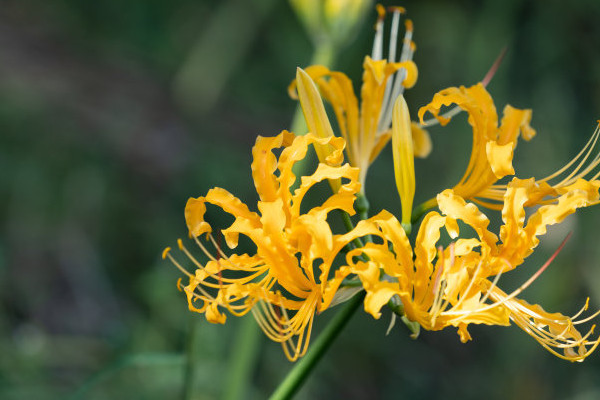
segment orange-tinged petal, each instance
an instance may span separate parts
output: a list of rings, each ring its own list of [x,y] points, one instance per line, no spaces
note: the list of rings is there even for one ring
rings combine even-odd
[[[299,216],[303,198],[310,189],[316,184],[326,179],[339,181],[343,177],[351,179],[350,182],[341,186],[337,193],[330,197],[322,206],[330,210],[334,208],[340,207],[352,215],[355,212],[352,206],[354,195],[360,187],[356,179],[359,171],[347,164],[340,167],[332,167],[321,163],[313,175],[302,177],[301,184],[299,188],[294,192],[293,197],[291,211],[292,219]]]
[[[527,142],[535,136],[536,132],[530,125],[532,117],[532,111],[529,109],[522,110],[514,108],[510,105],[506,105],[503,111],[503,116],[499,130],[498,137],[498,142],[501,144],[513,143],[515,146],[519,133]]]
[[[489,247],[495,246],[497,240],[497,236],[487,230],[490,222],[486,215],[479,211],[476,205],[472,203],[466,203],[462,197],[458,196],[451,190],[447,189],[437,196],[438,205],[442,213],[448,217],[454,220],[460,219],[466,224],[473,228],[477,233],[480,239]],[[453,233],[449,232],[452,236],[457,236],[458,232]]]
[[[206,211],[205,200],[202,196],[198,198],[189,198],[185,208],[185,218],[190,235],[194,237],[198,237],[204,233],[209,233],[213,230],[208,223],[204,221],[204,215]]]
[[[429,133],[418,124],[415,122],[411,122],[411,130],[413,142],[413,148],[414,156],[420,158],[426,158],[430,153],[432,149],[432,142]]]
[[[395,63],[395,68],[399,69],[403,67],[406,71],[406,76],[402,83],[403,86],[408,89],[413,87],[416,83],[418,78],[418,69],[416,65],[413,61],[404,61],[406,62]]]
[[[539,241],[534,237],[545,234],[547,226],[559,223],[569,215],[575,212],[577,208],[588,206],[598,198],[598,193],[582,190],[573,190],[561,195],[558,199],[557,204],[546,205],[539,208],[528,220],[525,230],[532,239],[534,248]],[[590,193],[593,196],[590,198]]]
[[[375,143],[372,149],[369,157],[368,164],[372,164],[379,155],[384,148],[392,137],[392,132],[389,130],[378,135],[375,140]]]
[[[513,175],[515,172],[512,164],[514,143],[508,143],[502,146],[495,141],[488,141],[486,144],[486,155],[492,171],[497,179],[500,179],[508,175]]]
[[[272,201],[276,198],[279,187],[274,173],[277,167],[277,160],[272,151],[282,146],[286,141],[286,145],[294,136],[285,130],[281,134],[274,137],[266,137],[258,136],[255,145],[252,150],[253,157],[253,161],[251,165],[252,174],[257,192],[260,196],[261,200],[266,201]]]
[[[436,255],[436,244],[440,237],[440,230],[445,223],[446,218],[435,212],[430,212],[424,218],[419,229],[415,243],[414,251],[416,256],[415,260],[414,293],[415,300],[419,302],[424,298],[426,289],[428,285],[430,277],[433,271],[432,262]]]
[[[468,121],[472,128],[473,134],[473,143],[470,159],[464,175],[454,189],[456,193],[467,199],[471,199],[486,207],[501,208],[498,204],[486,200],[501,201],[501,196],[496,193],[500,188],[492,187],[499,179],[505,176],[515,174],[512,163],[513,157],[513,151],[521,134],[526,141],[530,139],[536,134],[529,124],[531,119],[531,110],[519,110],[509,106],[505,106],[503,118],[499,127],[497,113],[491,97],[481,83],[471,87],[449,88],[441,91],[435,95],[431,103],[420,109],[418,114],[422,124],[425,112],[429,112],[443,125],[447,124],[451,119],[439,114],[442,107],[455,104],[469,114]]]
[[[211,303],[207,308],[205,312],[207,321],[214,323],[224,324],[226,321],[226,315],[222,313],[219,311],[216,303]]]

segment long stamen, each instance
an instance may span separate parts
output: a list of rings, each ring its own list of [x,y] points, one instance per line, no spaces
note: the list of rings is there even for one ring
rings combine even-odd
[[[450,255],[450,265],[448,269],[449,272],[454,266],[455,264],[455,255],[454,242],[452,242],[449,247]],[[447,307],[450,302],[448,299],[444,299],[440,307],[439,308],[438,315],[442,313]],[[444,279],[442,287],[443,286],[440,290],[442,297],[444,294],[446,289],[447,283],[446,279],[445,281]]]
[[[481,301],[481,304],[484,304],[489,297],[491,292],[497,285],[497,284],[505,269],[504,266],[498,273],[495,277],[490,287],[484,296]],[[507,265],[509,270],[513,269],[512,268],[511,264],[506,260],[501,260]]]
[[[400,61],[401,62],[407,61],[411,59],[415,50],[415,45],[412,39],[414,28],[412,20],[408,19],[405,22],[405,35],[403,39],[403,45],[401,54]]]
[[[541,180],[543,182],[551,180],[564,173],[577,162],[577,166],[564,178],[557,184],[552,186],[565,186],[586,175],[596,167],[600,162],[600,154],[598,154],[584,167],[585,163],[592,153],[597,144],[600,133],[600,126],[598,126],[589,140],[579,153],[568,163],[562,168],[551,175]],[[599,174],[597,174],[591,179],[596,179]]]
[[[432,292],[434,296],[433,302],[429,312],[431,316],[431,324],[434,325],[436,320],[439,313],[439,307],[442,301],[443,295],[443,290],[445,290],[445,282],[442,277],[444,272],[445,262],[445,258],[443,252],[443,248],[439,246],[438,251],[438,261],[439,259],[437,270],[435,276]]]
[[[192,262],[196,267],[200,269],[205,267],[200,263],[197,260],[187,249],[183,244],[182,240],[178,238],[177,243],[179,248]]]
[[[216,261],[216,259],[206,248],[200,241],[198,238],[199,237],[195,237],[193,238],[195,242],[200,248],[207,257],[212,261]]]
[[[454,308],[458,308],[462,303],[466,297],[473,285],[475,280],[476,280],[478,273],[482,265],[482,261],[480,260],[470,280],[466,290],[463,293],[460,297],[458,301],[453,307]]]
[[[382,111],[378,127],[378,131],[381,132],[388,130],[391,124],[392,118],[392,110],[396,98],[404,92],[404,87],[402,84],[406,77],[407,72],[405,68],[399,68],[388,80],[382,105]],[[412,57],[412,43],[411,39],[413,31],[413,26],[412,21],[408,20],[404,23],[406,28],[403,47],[400,62],[409,61]],[[399,17],[400,11],[395,11],[394,15]],[[392,34],[397,35],[397,31],[398,27],[396,25],[396,32]]]
[[[445,314],[452,315],[467,315],[473,313],[480,313],[501,305],[514,298],[522,292],[538,278],[550,264],[562,249],[571,235],[570,232],[550,258],[523,284],[517,289],[508,295],[500,297],[491,288],[487,291],[495,298],[501,298],[496,302],[480,308],[474,311],[473,310],[463,311],[449,311]]]
[[[217,243],[212,235],[212,233],[209,237],[211,242],[217,251],[221,258],[227,259],[228,258],[222,250],[218,243]]]
[[[382,59],[383,55],[383,33],[385,14],[385,8],[381,4],[377,4],[376,9],[378,14],[378,18],[375,27],[376,32],[374,40],[371,58],[374,60],[378,60]]]
[[[395,62],[396,58],[397,44],[400,16],[400,12],[394,11],[392,19],[390,39],[389,48],[388,62],[391,63]]]
[[[589,298],[590,297],[586,298],[586,301],[584,305],[572,318],[573,319],[575,319],[579,317],[582,313],[588,309],[589,305]]]
[[[172,263],[174,265],[184,274],[190,278],[192,278],[195,276],[190,273],[184,268],[171,256],[170,252],[171,248],[166,248],[162,256],[163,259],[168,258]]]
[[[582,324],[588,322],[593,319],[600,315],[600,310],[598,310],[598,311],[591,315],[583,319],[575,321],[573,321],[573,325],[577,325]],[[576,318],[578,317],[572,317],[572,319]]]
[[[389,124],[386,125],[386,118],[383,117],[388,111],[393,83],[395,74],[388,78],[385,89],[382,104],[382,110],[384,111],[380,116],[378,128],[378,133],[389,129]],[[388,62],[391,63],[395,62],[397,46],[397,41],[399,26],[400,12],[394,12],[392,22],[390,40]]]

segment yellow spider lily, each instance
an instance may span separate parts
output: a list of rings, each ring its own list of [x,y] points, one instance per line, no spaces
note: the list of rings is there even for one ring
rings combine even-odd
[[[529,124],[531,120],[531,110],[520,110],[507,105],[504,109],[504,115],[499,126],[498,117],[492,98],[483,85],[480,83],[470,87],[450,87],[435,94],[430,104],[420,108],[418,113],[419,119],[423,124],[425,112],[430,112],[444,127],[451,119],[440,115],[440,109],[444,106],[455,104],[469,114],[468,121],[473,130],[473,143],[470,159],[466,170],[459,183],[455,185],[453,189],[456,194],[490,208],[500,209],[502,204],[490,204],[486,195],[490,187],[503,177],[515,174],[512,163],[513,151],[517,144],[517,140],[520,134],[525,140],[529,140],[537,133]],[[430,208],[435,205],[435,199],[431,199],[426,208]],[[502,196],[493,199],[501,202]]]
[[[253,150],[252,174],[260,200],[257,206],[259,213],[254,212],[225,189],[213,188],[203,197],[189,199],[184,212],[190,235],[209,259],[205,264],[201,262],[178,240],[179,247],[196,269],[189,273],[166,249],[163,256],[169,258],[190,280],[184,287],[190,310],[204,314],[209,322],[225,323],[224,309],[237,317],[252,312],[264,332],[270,339],[282,343],[286,355],[291,361],[301,357],[307,349],[314,316],[330,306],[342,281],[351,271],[347,269],[332,271],[332,263],[342,248],[357,238],[371,233],[361,225],[347,234],[333,234],[327,220],[330,211],[340,210],[354,215],[353,203],[359,189],[358,170],[348,165],[337,166],[343,155],[344,139],[333,137],[322,139],[310,134],[300,137],[286,131],[273,138],[258,137]],[[206,204],[215,205],[236,218],[233,224],[221,232],[229,248],[237,248],[239,235],[247,237],[255,247],[255,254],[226,254],[211,233],[212,229],[205,218]],[[304,158],[309,145],[318,145],[332,147],[327,163],[321,163],[312,175],[302,177],[300,185],[294,192],[289,191],[297,180],[292,169],[295,163]],[[338,191],[323,202],[305,213],[301,211],[304,195],[315,185],[324,180],[342,180],[347,180]],[[204,234],[215,249],[214,255],[199,238]],[[282,149],[278,158],[272,152]]]
[[[289,2],[298,17],[305,27],[307,32],[317,48],[323,45],[329,45],[334,46],[338,49],[345,46],[347,41],[353,37],[357,29],[359,24],[362,20],[366,10],[370,5],[370,0],[290,0]]]
[[[578,318],[587,305],[573,317],[547,312],[540,307],[515,298],[546,268],[548,263],[520,288],[507,295],[497,285],[501,275],[517,267],[535,248],[549,225],[559,223],[578,208],[598,203],[600,183],[581,180],[565,189],[564,193],[550,203],[539,208],[526,219],[525,206],[530,196],[535,196],[538,185],[533,179],[521,180],[515,178],[507,187],[504,199],[502,216],[504,223],[500,230],[500,238],[488,230],[489,220],[475,205],[467,202],[453,190],[447,189],[436,197],[441,213],[431,212],[424,217],[415,240],[414,252],[402,227],[389,213],[383,212],[372,222],[378,225],[384,244],[368,244],[361,252],[369,257],[369,261],[356,261],[352,252],[347,256],[348,265],[360,278],[366,291],[365,310],[378,319],[381,307],[397,296],[402,303],[406,317],[428,330],[440,330],[448,326],[457,327],[462,342],[472,339],[467,329],[468,324],[509,325],[511,320],[535,339],[554,355],[572,361],[581,361],[600,344],[600,339],[590,340],[594,327],[583,335],[575,327],[595,317],[598,313],[583,319]],[[459,239],[459,220],[474,230],[476,237]],[[438,246],[442,229],[455,241],[444,249]],[[377,272],[381,270],[389,278],[381,281]],[[388,251],[388,246],[392,246],[393,253]]]
[[[290,86],[288,90],[291,98],[299,98],[310,130],[317,126],[330,127],[324,108],[321,96],[330,103],[336,116],[340,133],[347,143],[346,151],[351,165],[360,169],[359,181],[362,185],[363,194],[368,168],[391,138],[392,113],[395,100],[405,89],[415,85],[417,78],[417,68],[412,59],[415,48],[412,38],[413,27],[410,20],[406,20],[406,32],[402,49],[398,61],[396,53],[398,42],[398,32],[400,16],[405,11],[398,7],[391,8],[392,15],[392,29],[390,38],[388,59],[383,59],[383,24],[386,10],[378,4],[379,17],[376,26],[376,35],[372,55],[365,57],[360,109],[351,81],[344,73],[330,70],[324,66],[316,65],[308,67],[304,70],[320,90],[321,95],[315,89],[309,93],[301,89],[302,82],[298,77]],[[431,142],[426,131],[414,124],[411,128],[413,137],[415,155],[425,157],[431,149]],[[306,110],[313,109],[323,110],[322,113],[307,114]]]
[[[434,96],[432,102],[420,109],[418,115],[422,123],[425,113],[430,112],[442,125],[446,125],[451,119],[439,114],[443,106],[455,104],[469,114],[469,122],[473,130],[473,146],[468,166],[463,176],[453,189],[456,194],[491,209],[501,210],[503,206],[503,199],[508,184],[497,184],[498,179],[515,174],[512,163],[514,150],[520,135],[527,141],[533,138],[537,132],[530,126],[532,114],[531,110],[520,110],[507,105],[504,109],[502,121],[499,126],[497,113],[491,97],[483,85],[480,83],[471,87],[452,87],[441,91]],[[597,150],[600,127],[597,127],[594,133],[582,150],[571,161],[554,173],[542,179],[537,179],[535,192],[530,193],[528,205],[545,204],[547,196],[557,196],[566,192],[570,186],[582,179],[589,181],[597,180],[600,176],[596,168],[600,163],[600,154]],[[425,204],[426,209],[435,206],[436,199],[432,199]]]

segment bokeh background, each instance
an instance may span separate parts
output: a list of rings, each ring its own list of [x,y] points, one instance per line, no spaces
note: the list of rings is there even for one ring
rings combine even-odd
[[[241,399],[266,398],[290,367],[279,346],[261,336],[253,343],[251,326],[231,317],[225,326],[214,326],[187,311],[184,295],[175,289],[179,272],[159,257],[163,248],[186,236],[183,209],[187,197],[201,195],[214,186],[222,186],[249,202],[256,199],[250,175],[251,147],[257,134],[273,135],[289,127],[296,105],[285,93],[297,66],[308,65],[313,46],[287,2],[274,0],[128,0],[81,1],[73,0],[0,0],[0,399],[164,399],[181,397],[190,331],[195,339],[195,399],[235,398],[228,388],[233,375],[242,374],[231,357],[250,345],[247,380]],[[461,1],[403,1],[414,23],[419,83],[405,95],[413,114],[443,87],[479,82],[505,45],[509,50],[489,88],[500,111],[505,104],[534,109],[532,125],[538,130],[538,137],[517,147],[516,168],[521,177],[544,176],[570,160],[592,133],[600,116],[600,3],[596,1]],[[415,342],[401,325],[385,336],[390,314],[378,321],[358,312],[298,395],[298,399],[329,398],[595,399],[600,397],[600,353],[578,365],[553,357],[518,328],[472,326],[473,342],[461,344],[454,330],[422,334]],[[555,311],[573,315],[590,295],[592,310],[600,307],[600,247],[598,243],[599,208],[580,211],[548,235],[519,272],[502,278],[500,285],[507,290],[517,287],[541,265],[570,230],[574,235],[553,264],[522,297]],[[463,114],[445,128],[431,128],[434,149],[429,159],[417,161],[417,204],[458,181],[467,163],[471,133]],[[368,193],[374,213],[384,207],[399,213],[389,148],[370,170]],[[375,14],[371,8],[351,45],[340,51],[335,65],[359,83],[363,56],[370,52]],[[315,337],[333,311],[316,320]]]

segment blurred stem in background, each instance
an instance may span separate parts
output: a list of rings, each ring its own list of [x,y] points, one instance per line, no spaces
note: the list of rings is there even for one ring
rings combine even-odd
[[[236,70],[246,54],[251,48],[250,44],[257,34],[260,26],[276,3],[276,0],[231,0],[221,2],[211,17],[206,27],[189,53],[174,79],[174,95],[183,109],[191,115],[205,116],[210,112],[223,92],[229,79]],[[235,27],[232,27],[232,21],[235,21]]]
[[[249,388],[252,383],[251,379],[259,352],[259,348],[262,333],[258,328],[257,324],[253,317],[248,315],[243,317],[237,327],[237,331],[232,350],[232,356],[229,363],[228,371],[228,375],[231,380],[231,384],[227,385],[223,397],[226,400],[235,400],[244,398],[248,398]]]
[[[308,65],[322,65],[333,69],[338,53],[352,42],[364,18],[372,4],[372,0],[290,0],[291,5],[305,29],[313,44],[314,52]],[[307,133],[307,128],[300,105],[298,105],[295,112],[290,128],[293,133],[301,135]]]
[[[194,390],[195,374],[197,361],[196,356],[197,341],[199,340],[198,327],[200,320],[196,315],[192,314],[189,323],[186,346],[186,352],[184,376],[183,395],[183,400],[190,400],[194,398],[193,394]]]

